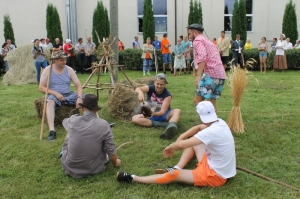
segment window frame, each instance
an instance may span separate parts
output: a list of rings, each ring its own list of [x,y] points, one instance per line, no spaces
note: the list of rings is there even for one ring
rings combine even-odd
[[[143,15],[137,15],[137,20],[138,18],[137,22],[137,26],[138,32],[137,30],[138,34],[142,34],[144,32],[140,32],[139,29],[139,18],[143,18]],[[165,17],[167,21],[167,26],[168,26],[168,18],[168,14],[164,15],[153,15],[155,20],[156,17]],[[167,28],[169,27],[167,27],[166,26],[166,31],[164,32],[155,32],[155,34],[162,34],[167,33]],[[153,0],[151,0],[152,2],[152,9],[154,8],[153,5]],[[139,7],[137,5],[137,14],[138,12]],[[169,3],[167,2],[169,1],[165,0],[166,2],[167,5]],[[137,2],[138,4],[138,1]]]
[[[246,17],[252,17],[251,31],[248,31],[247,29],[247,33],[253,33],[253,14],[254,0],[252,0],[252,14],[246,14]],[[225,21],[225,17],[233,17],[233,14],[222,14],[224,15],[223,17],[224,23]],[[230,31],[225,31],[225,33],[229,33],[228,34],[232,32]],[[226,2],[225,1],[227,0],[224,0],[224,8],[226,4],[225,5]],[[231,22],[232,24],[232,21]]]

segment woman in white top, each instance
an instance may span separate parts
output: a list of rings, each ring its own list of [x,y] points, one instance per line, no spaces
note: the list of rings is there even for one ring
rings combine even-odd
[[[283,34],[281,34],[279,40],[277,41],[276,48],[276,54],[274,60],[273,69],[272,73],[273,71],[274,73],[275,69],[281,69],[283,73],[286,68],[287,70],[287,66],[286,55],[285,50],[287,46],[287,44],[285,40],[285,35]]]
[[[293,49],[293,45],[290,41],[290,38],[287,38],[286,41],[287,46],[286,46],[285,50]]]

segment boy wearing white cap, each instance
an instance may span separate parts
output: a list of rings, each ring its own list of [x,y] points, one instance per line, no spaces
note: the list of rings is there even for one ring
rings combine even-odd
[[[236,172],[236,164],[234,140],[230,130],[225,121],[217,117],[213,104],[208,101],[204,101],[197,104],[196,110],[203,124],[196,126],[181,134],[177,141],[171,144],[165,148],[163,153],[165,158],[167,158],[173,155],[175,151],[184,149],[181,158],[177,165],[172,168],[160,169],[156,170],[157,175],[148,176],[142,177],[133,175],[123,172],[118,172],[116,177],[119,182],[128,183],[132,182],[132,181],[149,184],[166,184],[174,182],[179,182],[196,186],[221,186],[225,184],[228,178],[235,176]],[[183,169],[185,166],[195,155],[198,160],[197,168],[193,170],[189,170]]]

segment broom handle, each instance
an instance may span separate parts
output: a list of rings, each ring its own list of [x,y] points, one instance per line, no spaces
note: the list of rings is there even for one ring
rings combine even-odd
[[[46,90],[44,102],[42,117],[41,125],[40,136],[40,140],[42,140],[44,127],[45,114],[46,110],[46,103],[48,94],[48,90],[50,81],[50,75],[51,73],[53,60],[52,61],[51,59],[50,68],[47,81]],[[53,51],[52,54],[53,56]]]
[[[300,191],[300,189],[291,185],[284,183],[281,182],[276,180],[262,175],[252,171],[244,168],[242,167],[236,166],[236,168],[243,171],[251,174],[266,180],[271,181],[276,183],[290,188],[297,191]]]

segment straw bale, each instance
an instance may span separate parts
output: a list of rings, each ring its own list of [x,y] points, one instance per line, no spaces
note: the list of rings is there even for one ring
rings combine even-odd
[[[125,78],[126,79],[124,79],[121,81],[119,83],[124,85],[132,87],[133,84],[134,89],[138,87],[144,86],[145,84],[138,83],[129,78],[130,82]]]
[[[74,110],[75,109],[75,105],[62,105],[59,109],[55,111],[55,119],[54,123],[57,124],[61,124],[64,119],[69,117],[70,115],[71,110],[72,112],[72,114],[79,114],[79,110],[78,109]],[[40,118],[42,118],[43,112],[44,101],[44,97],[37,99],[34,101],[36,112],[37,110],[37,116]],[[46,122],[47,118],[45,115],[45,120]]]
[[[107,104],[109,112],[116,118],[122,120],[131,120],[132,116],[133,116],[140,113],[141,111],[141,104],[138,99],[137,95],[134,90],[133,88],[127,87],[119,83],[118,83],[112,91],[109,97]]]
[[[147,76],[149,77],[144,77],[136,79],[135,82],[139,84],[145,85],[154,84],[155,77],[151,76]]]
[[[3,79],[2,83],[5,85],[17,85],[28,84],[37,83],[36,78],[36,71],[34,63],[34,60],[32,56],[31,51],[33,47],[33,44],[26,44],[13,50],[8,53],[7,58],[9,69],[4,76]],[[50,50],[46,48],[44,48],[44,49],[46,53],[46,58],[49,62],[50,54]]]

